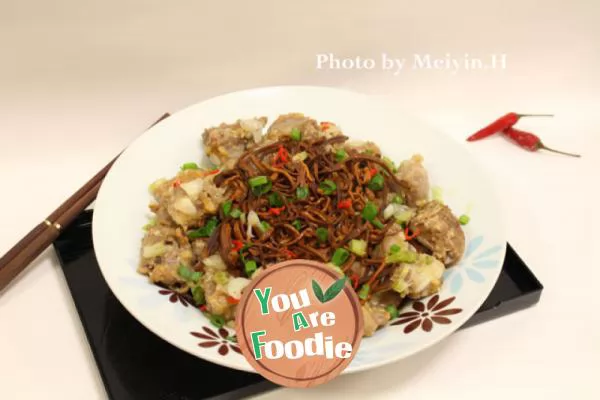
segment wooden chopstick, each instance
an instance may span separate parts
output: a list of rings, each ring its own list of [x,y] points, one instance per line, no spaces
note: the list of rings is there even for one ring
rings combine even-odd
[[[45,219],[36,226],[5,254],[0,260],[0,292],[16,277],[59,236],[61,230],[68,226],[87,206],[93,202],[97,195],[103,180],[118,156],[112,160]],[[170,116],[169,112],[165,113],[155,122],[151,126]]]

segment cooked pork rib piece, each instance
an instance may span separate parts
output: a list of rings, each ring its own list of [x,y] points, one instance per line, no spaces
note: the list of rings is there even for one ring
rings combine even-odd
[[[216,127],[206,129],[202,137],[205,151],[212,163],[224,169],[232,168],[237,160],[244,151],[261,143],[263,138],[262,133],[267,121],[266,117],[239,120],[233,124],[222,124]]]
[[[416,215],[410,221],[409,226],[411,230],[418,233],[416,240],[432,252],[432,255],[447,266],[453,265],[460,260],[464,252],[465,246],[465,235],[457,219],[447,206],[435,200],[428,202],[417,209]]]
[[[406,199],[406,203],[410,206],[414,206],[423,201],[428,200],[429,188],[429,180],[427,172],[422,163],[423,157],[419,155],[413,155],[411,159],[403,161],[399,166],[396,175],[397,178],[405,184],[404,188],[405,190],[404,194]]]

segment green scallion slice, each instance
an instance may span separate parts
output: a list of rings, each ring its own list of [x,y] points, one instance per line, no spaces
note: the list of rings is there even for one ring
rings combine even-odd
[[[293,128],[291,131],[290,136],[292,140],[296,141],[300,141],[302,137],[301,133],[298,128]]]
[[[280,207],[284,205],[282,198],[280,194],[276,192],[274,192],[268,195],[268,200],[271,207]]]
[[[315,232],[319,242],[323,243],[327,242],[328,238],[328,231],[327,229],[323,227],[318,227]]]
[[[296,190],[296,197],[301,200],[307,198],[309,194],[309,190],[308,187],[304,186],[299,186]]]
[[[189,162],[183,164],[180,169],[183,171],[185,170],[194,169],[199,169],[199,166],[194,162]]]
[[[253,273],[257,270],[257,263],[253,260],[249,260],[244,262],[244,269],[247,276],[250,277],[254,274]]]
[[[347,152],[343,149],[337,149],[334,156],[336,161],[339,162],[343,161],[347,156]]]
[[[223,215],[226,217],[230,216],[233,204],[232,201],[226,201],[222,206]]]
[[[471,218],[467,215],[462,215],[458,218],[458,222],[462,225],[465,225],[469,223],[470,219]]]
[[[358,295],[359,298],[363,300],[365,300],[368,298],[370,289],[370,285],[366,284],[363,284],[359,290]]]
[[[369,181],[368,186],[369,189],[376,191],[382,190],[384,187],[384,176],[379,173],[378,173]]]
[[[373,221],[376,217],[378,213],[378,209],[376,205],[372,202],[368,202],[363,209],[362,213],[362,217],[366,220],[369,221]]]
[[[342,248],[337,248],[332,256],[331,263],[339,267],[345,263],[350,255],[348,251]]]
[[[337,185],[331,180],[327,179],[320,183],[319,187],[322,192],[326,195],[330,195],[334,193],[337,189]]]

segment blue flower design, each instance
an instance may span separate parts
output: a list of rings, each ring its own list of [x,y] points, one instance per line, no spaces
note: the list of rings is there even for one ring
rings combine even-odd
[[[495,245],[484,250],[475,255],[483,243],[484,239],[483,236],[478,236],[469,241],[463,258],[459,264],[446,270],[444,274],[444,280],[448,283],[452,294],[458,293],[462,287],[466,278],[475,283],[483,283],[486,279],[486,272],[499,267],[500,265],[496,257],[498,252],[502,251],[503,245]]]

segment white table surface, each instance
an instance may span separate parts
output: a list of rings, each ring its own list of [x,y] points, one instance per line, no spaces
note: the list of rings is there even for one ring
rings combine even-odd
[[[276,391],[264,399],[370,398],[446,399],[554,398],[597,399],[600,346],[599,262],[592,247],[600,245],[598,183],[600,140],[600,2],[543,0],[499,1],[455,0],[451,2],[381,1],[281,1],[223,2],[193,0],[97,1],[6,0],[0,3],[0,185],[3,189],[0,211],[0,254],[4,252],[161,114],[223,92],[260,86],[286,84],[328,85],[393,96],[400,108],[419,117],[464,144],[463,138],[490,120],[508,111],[556,113],[556,118],[523,120],[521,127],[537,131],[550,146],[583,153],[582,159],[526,152],[500,138],[468,145],[503,195],[509,240],[546,287],[540,303],[534,308],[457,333],[428,351],[385,368],[340,378],[316,389]],[[106,396],[54,252],[48,249],[0,298],[0,399],[100,399]],[[340,57],[412,57],[414,53],[461,57],[506,53],[506,70],[405,70],[397,75],[379,70],[316,70],[316,54],[331,52]]]

